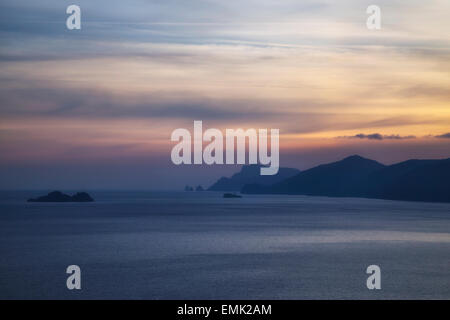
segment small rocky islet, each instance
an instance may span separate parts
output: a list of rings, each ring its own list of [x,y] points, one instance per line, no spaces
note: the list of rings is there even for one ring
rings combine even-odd
[[[31,198],[26,201],[29,202],[93,202],[94,200],[88,193],[84,192],[79,192],[75,194],[72,196],[65,194],[59,191],[53,191],[44,196],[42,196],[35,198]]]

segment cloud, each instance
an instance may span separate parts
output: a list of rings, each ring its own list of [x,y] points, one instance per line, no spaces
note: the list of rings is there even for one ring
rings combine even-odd
[[[397,135],[399,134],[393,135],[383,135],[379,133],[365,134],[360,133],[353,136],[341,136],[336,138],[354,139],[358,139],[379,140],[398,140],[409,139],[413,139],[417,138],[413,135],[403,136]]]
[[[443,98],[450,99],[450,91],[446,85],[438,86],[431,86],[424,84],[419,84],[409,87],[403,88],[400,93],[402,95],[409,98],[414,97],[428,97]],[[446,60],[450,59],[450,55],[446,55]]]
[[[355,138],[364,139],[366,138],[370,140],[382,140],[383,138],[383,136],[382,135],[378,133],[373,133],[375,134],[368,134],[370,135],[362,134],[358,134],[354,136]]]
[[[120,94],[98,89],[76,88],[65,88],[40,85],[34,82],[22,82],[23,88],[0,88],[2,106],[0,110],[0,115],[4,118],[15,118],[20,117],[24,118],[35,117],[77,119],[143,119],[148,118],[222,120],[225,121],[242,122],[254,120],[275,119],[288,116],[280,110],[274,110],[270,104],[256,100],[211,98],[186,92],[173,91],[169,93],[164,92],[132,94]],[[0,79],[0,83],[6,82]]]
[[[439,138],[446,138],[450,139],[450,132],[448,133],[446,133],[441,135],[437,135],[434,137]]]

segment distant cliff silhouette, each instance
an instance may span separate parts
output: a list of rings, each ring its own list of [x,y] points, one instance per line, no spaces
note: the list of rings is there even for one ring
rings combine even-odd
[[[45,196],[42,196],[37,198],[33,198],[26,200],[29,202],[91,202],[95,200],[87,193],[85,192],[79,192],[72,196],[63,193],[59,191],[54,191],[49,193]]]
[[[285,179],[293,176],[299,173],[300,171],[296,169],[288,168],[279,168],[277,175],[268,175],[264,176],[260,175],[260,165],[244,165],[241,170],[241,171],[235,174],[231,178],[223,177],[221,178],[208,189],[210,191],[240,191],[244,185],[249,184],[253,184],[270,185],[281,181]]]
[[[246,184],[240,192],[250,194],[291,194],[344,197],[363,197],[396,200],[442,202],[450,202],[450,159],[436,160],[410,160],[389,166],[355,155],[333,163],[321,165],[302,172],[292,177],[271,185]]]

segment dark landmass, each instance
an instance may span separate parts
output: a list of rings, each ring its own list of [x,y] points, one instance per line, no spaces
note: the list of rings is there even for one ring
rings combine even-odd
[[[245,187],[241,190],[246,193],[253,193],[259,188],[258,192],[265,193],[295,194],[314,195],[337,196],[344,196],[356,189],[359,191],[357,187],[360,183],[361,178],[366,176],[385,167],[384,165],[375,161],[356,156],[352,156],[340,161],[328,164],[320,165],[311,169],[302,172],[292,177],[271,186],[261,186],[256,184],[243,186]]]
[[[184,189],[184,191],[194,191],[194,188],[191,186],[186,185]]]
[[[247,184],[240,191],[245,194],[292,194],[342,197],[359,197],[395,200],[439,202],[450,202],[450,159],[436,160],[410,160],[389,166],[355,155],[333,163],[321,165],[302,172],[292,177],[268,186],[257,184]]]
[[[279,182],[290,177],[294,176],[300,172],[299,170],[290,168],[279,168],[277,175],[266,175],[264,176],[260,175],[260,171],[261,165],[244,165],[241,170],[241,171],[235,174],[231,178],[223,177],[221,178],[208,189],[210,191],[240,191],[244,185],[249,184],[271,185]]]
[[[225,193],[223,196],[223,198],[242,198],[242,196],[236,194],[230,193]]]
[[[58,191],[54,191],[49,193],[45,196],[43,196],[36,198],[31,198],[26,201],[31,202],[91,202],[95,200],[87,193],[85,192],[79,192],[72,196],[63,193]]]
[[[200,185],[196,187],[195,191],[204,191],[204,188]]]

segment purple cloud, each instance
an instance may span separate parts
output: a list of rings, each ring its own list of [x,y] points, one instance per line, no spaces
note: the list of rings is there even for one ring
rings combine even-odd
[[[383,135],[379,133],[367,134],[360,133],[353,136],[341,136],[337,138],[340,138],[355,139],[355,138],[359,139],[378,140],[386,140],[384,139],[391,140],[395,140],[412,139],[417,138],[413,135],[404,136],[396,135]]]
[[[434,136],[437,138],[450,138],[450,132],[448,133],[447,133],[440,135]]]

